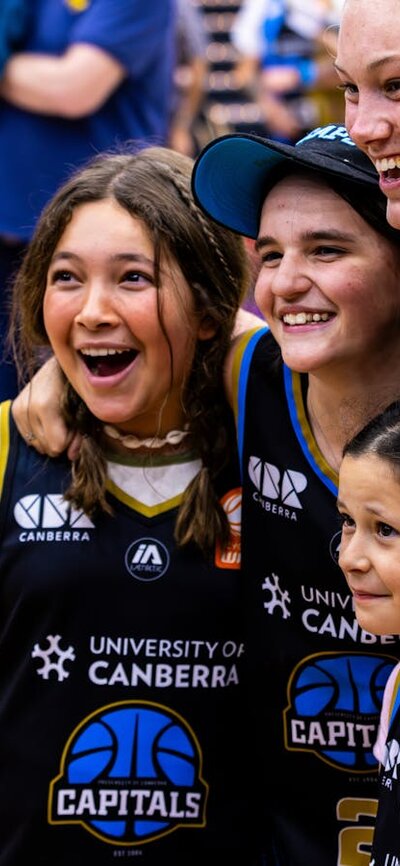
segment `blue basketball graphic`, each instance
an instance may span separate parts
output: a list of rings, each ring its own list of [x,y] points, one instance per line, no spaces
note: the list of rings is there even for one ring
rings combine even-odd
[[[376,736],[384,688],[395,661],[389,658],[363,654],[326,653],[306,659],[294,672],[290,681],[289,706],[285,712],[285,735],[288,748],[311,751],[342,769],[352,768],[364,772],[376,767],[376,761],[372,749]]]
[[[180,826],[203,826],[207,788],[201,777],[201,755],[196,738],[184,721],[168,709],[155,704],[131,701],[104,707],[80,725],[69,740],[63,758],[61,775],[53,781],[50,794],[52,823],[79,823],[105,840],[117,844],[132,845],[153,839]]]

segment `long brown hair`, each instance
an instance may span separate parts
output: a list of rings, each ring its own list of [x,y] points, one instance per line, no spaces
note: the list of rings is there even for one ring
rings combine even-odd
[[[230,412],[223,393],[223,363],[230,342],[235,316],[249,282],[247,257],[241,239],[210,220],[195,205],[191,191],[192,160],[165,148],[151,147],[132,153],[101,155],[74,175],[58,192],[43,212],[14,284],[11,334],[19,370],[23,378],[33,374],[32,356],[35,349],[49,345],[43,319],[43,301],[48,270],[56,246],[77,207],[86,203],[112,198],[129,213],[145,223],[154,244],[155,268],[155,285],[160,288],[160,264],[162,256],[173,257],[191,290],[196,314],[205,316],[215,329],[215,337],[197,342],[193,364],[183,388],[182,403],[189,425],[193,447],[201,459],[203,468],[185,491],[176,524],[176,535],[179,545],[193,541],[205,550],[210,549],[218,538],[223,545],[228,538],[228,525],[215,491],[215,481],[230,453]],[[66,423],[84,435],[81,451],[72,468],[72,481],[65,497],[90,514],[98,507],[109,510],[106,498],[106,461],[102,446],[99,423],[66,381],[62,404]],[[159,303],[159,319],[163,328],[162,309]],[[174,354],[170,345],[171,369]]]

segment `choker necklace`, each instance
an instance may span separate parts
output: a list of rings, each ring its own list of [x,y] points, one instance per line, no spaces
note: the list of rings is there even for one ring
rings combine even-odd
[[[167,444],[172,445],[179,445],[185,437],[189,434],[188,424],[186,424],[183,430],[170,430],[163,439],[156,436],[145,438],[140,438],[133,434],[127,434],[123,433],[113,426],[105,424],[103,429],[107,436],[119,441],[124,446],[129,449],[137,449],[141,447],[152,449],[157,449],[162,447]]]

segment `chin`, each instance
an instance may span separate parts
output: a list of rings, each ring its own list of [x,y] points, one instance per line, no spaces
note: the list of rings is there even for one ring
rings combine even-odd
[[[400,200],[392,200],[388,199],[387,208],[386,214],[388,223],[393,227],[400,230]]]
[[[320,368],[321,364],[320,359],[317,359],[306,354],[305,355],[285,349],[282,350],[282,357],[285,364],[293,371],[299,373],[305,373],[307,374],[315,370]]]
[[[389,622],[385,623],[379,622],[376,618],[372,618],[364,615],[356,610],[356,614],[357,620],[361,629],[369,634],[380,636],[381,635],[389,635],[394,634],[397,632],[391,627],[393,624]]]

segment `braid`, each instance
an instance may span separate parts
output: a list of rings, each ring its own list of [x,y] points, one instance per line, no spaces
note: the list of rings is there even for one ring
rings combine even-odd
[[[215,235],[216,227],[205,215],[196,204],[187,183],[187,178],[178,172],[171,169],[169,165],[161,162],[159,164],[168,178],[173,184],[185,204],[200,223],[202,230],[215,251],[230,281],[233,283],[235,280],[234,276],[224,255]]]
[[[82,441],[78,456],[72,462],[72,477],[70,485],[64,496],[66,500],[71,502],[75,507],[84,511],[88,516],[92,516],[98,508],[108,513],[112,513],[112,509],[107,501],[106,496],[107,465],[105,455],[100,443],[101,436],[97,419],[91,414],[85,405],[68,383],[66,383],[61,403],[62,413],[67,425],[82,434]]]

